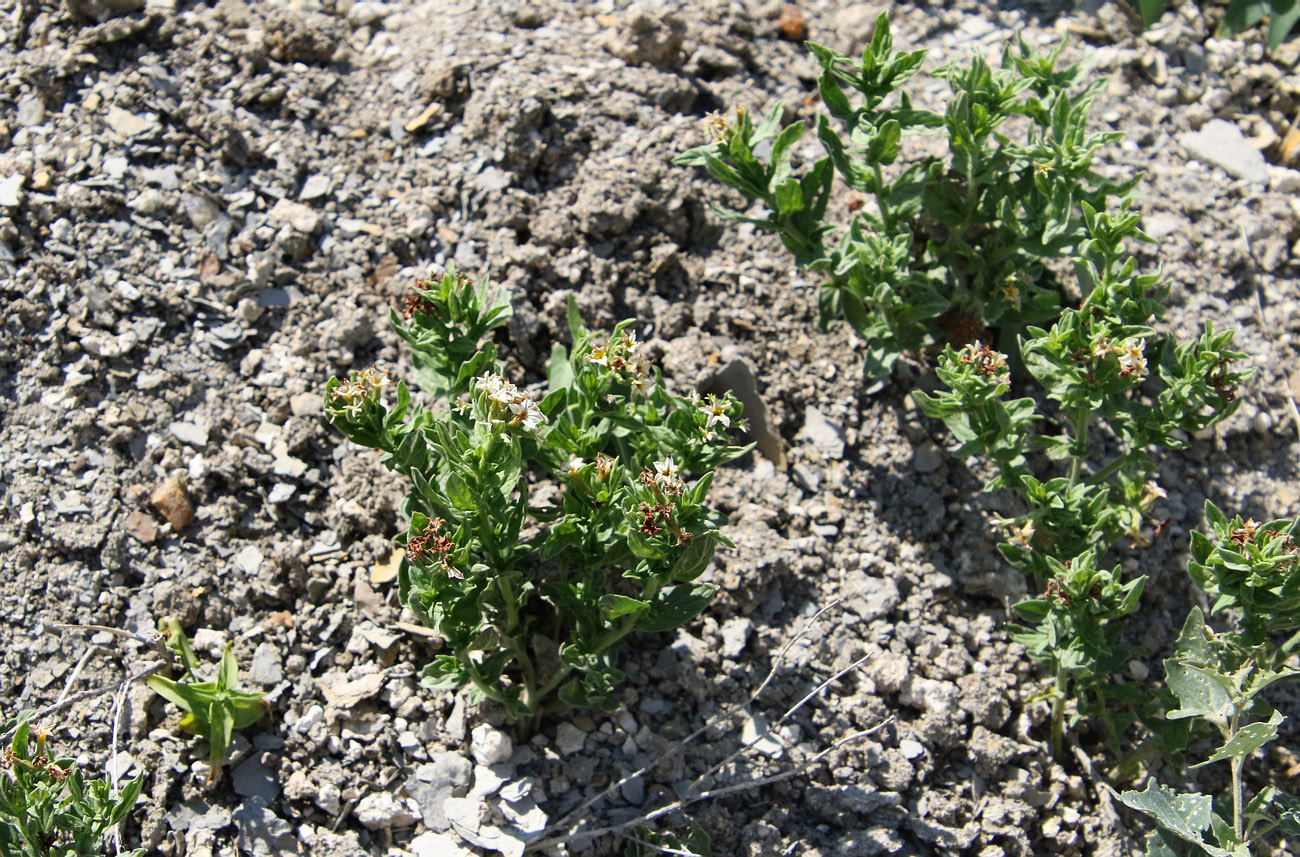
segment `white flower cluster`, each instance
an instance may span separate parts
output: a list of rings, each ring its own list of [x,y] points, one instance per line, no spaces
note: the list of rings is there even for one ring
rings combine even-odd
[[[333,410],[345,414],[352,419],[358,419],[368,405],[378,402],[383,404],[381,398],[384,390],[391,382],[381,371],[373,366],[353,373],[348,380],[337,385],[332,391],[330,405]]]
[[[491,373],[484,373],[475,383],[476,388],[486,394],[487,400],[494,409],[509,415],[510,423],[521,425],[526,431],[535,432],[546,422],[545,416],[527,394],[519,390],[515,385],[504,380],[501,376]]]
[[[680,468],[669,455],[664,460],[653,462],[653,468],[645,468],[641,478],[642,482],[649,486],[658,488],[665,495],[679,495],[684,493],[685,485],[679,474]]]
[[[594,347],[586,359],[590,362],[604,367],[621,376],[631,387],[634,393],[643,394],[647,392],[650,379],[650,360],[641,351],[643,343],[637,340],[635,333],[630,331],[624,331],[608,343]]]
[[[1146,346],[1146,339],[1138,338],[1116,346],[1103,339],[1093,346],[1092,355],[1097,358],[1103,358],[1112,354],[1117,355],[1120,368],[1120,376],[1140,379],[1146,376],[1148,372],[1148,364],[1144,354]]]

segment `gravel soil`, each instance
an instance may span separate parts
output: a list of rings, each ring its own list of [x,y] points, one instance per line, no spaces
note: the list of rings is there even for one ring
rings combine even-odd
[[[723,225],[705,203],[738,200],[671,156],[704,140],[709,112],[787,102],[787,117],[814,117],[815,67],[777,3],[697,0],[644,7],[562,0],[267,0],[11,0],[0,24],[0,358],[0,712],[42,707],[154,664],[150,648],[83,624],[147,633],[163,616],[178,616],[206,661],[232,639],[248,686],[265,690],[273,716],[238,736],[226,774],[207,788],[207,745],[176,730],[178,715],[139,682],[128,686],[113,743],[114,694],[92,696],[45,718],[84,764],[147,777],[124,841],[157,854],[518,854],[529,837],[647,762],[663,762],[579,813],[596,829],[669,805],[698,774],[760,737],[710,781],[716,789],[786,772],[855,732],[887,724],[789,778],[704,801],[656,821],[657,830],[705,829],[717,855],[1139,854],[1144,827],[1087,775],[1108,761],[1091,734],[1062,766],[1045,749],[1045,679],[1003,631],[1009,607],[1027,588],[997,557],[990,521],[1002,499],[978,494],[985,475],[950,457],[946,430],[917,413],[908,392],[935,383],[922,358],[906,357],[884,386],[863,381],[863,345],[841,324],[815,329],[815,287],[771,236]],[[385,315],[416,277],[450,263],[505,284],[515,315],[497,339],[519,383],[538,382],[572,294],[593,328],[635,316],[674,388],[752,380],[772,433],[768,448],[721,470],[713,492],[736,543],[707,574],[722,589],[712,608],[685,629],[631,640],[624,712],[548,721],[530,743],[511,743],[497,712],[419,685],[419,671],[441,645],[400,609],[389,546],[404,485],[323,421],[320,392],[328,377],[377,362],[399,376],[410,369]],[[1152,578],[1130,637],[1152,677],[1191,601],[1181,568],[1204,500],[1261,520],[1297,514],[1297,284],[1300,176],[1273,156],[1300,104],[1297,46],[1266,55],[1259,35],[1220,41],[1190,2],[1143,35],[1116,9],[956,0],[892,8],[898,46],[930,49],[927,69],[976,49],[994,58],[1015,32],[1042,47],[1070,34],[1069,56],[1110,77],[1093,119],[1127,138],[1103,153],[1102,170],[1147,173],[1138,203],[1158,244],[1137,250],[1173,287],[1166,328],[1189,336],[1206,320],[1232,328],[1258,370],[1232,420],[1160,464],[1170,524],[1152,547],[1119,558]],[[808,37],[851,54],[868,39],[880,4],[800,3]],[[1294,792],[1296,718],[1251,770]],[[676,742],[756,691],[773,674],[755,700],[672,757]],[[863,656],[870,658],[782,723],[782,713],[825,680]],[[620,836],[570,841],[566,853],[623,854]],[[918,103],[941,104],[942,84],[922,77],[912,88]],[[1274,703],[1294,716],[1297,696],[1280,692]]]

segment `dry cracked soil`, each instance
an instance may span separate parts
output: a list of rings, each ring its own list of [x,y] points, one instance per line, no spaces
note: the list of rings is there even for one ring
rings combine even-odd
[[[1092,120],[1127,137],[1101,154],[1102,171],[1147,174],[1137,202],[1157,243],[1136,252],[1172,286],[1166,329],[1189,335],[1206,319],[1238,329],[1238,343],[1259,369],[1233,419],[1160,463],[1168,527],[1152,547],[1120,558],[1149,576],[1132,670],[1154,675],[1190,599],[1181,568],[1205,498],[1258,520],[1297,514],[1296,429],[1300,174],[1269,159],[1300,105],[1299,48],[1266,53],[1259,34],[1220,40],[1191,3],[1141,34],[1117,7],[1013,2],[801,3],[798,16],[758,0],[676,0],[637,8],[621,2],[470,0],[8,0],[0,27],[0,610],[0,710],[38,709],[152,666],[151,648],[86,624],[146,634],[163,616],[179,617],[206,661],[232,639],[246,685],[266,691],[272,716],[237,737],[226,775],[209,789],[204,742],[176,731],[177,714],[139,682],[128,684],[114,741],[114,693],[89,696],[45,719],[87,767],[146,777],[143,799],[124,827],[125,844],[159,854],[519,854],[529,837],[648,762],[660,763],[580,812],[589,829],[616,825],[676,800],[695,777],[757,736],[758,746],[724,765],[711,783],[720,788],[782,774],[855,732],[889,723],[790,777],[697,803],[654,822],[660,831],[702,826],[718,855],[1139,854],[1145,828],[1087,775],[1107,759],[1094,744],[1058,765],[1044,746],[1045,679],[1003,629],[1026,584],[999,561],[989,523],[1001,500],[978,494],[985,474],[953,458],[946,430],[917,413],[908,392],[934,382],[922,359],[906,357],[885,385],[863,380],[863,345],[841,324],[815,328],[815,284],[768,234],[725,226],[706,205],[736,199],[671,156],[705,139],[709,113],[785,100],[789,118],[815,116],[815,68],[796,32],[852,54],[869,38],[876,13],[889,7],[900,47],[928,49],[927,70],[974,50],[995,57],[1016,32],[1038,47],[1069,37],[1067,56],[1109,77]],[[451,263],[504,284],[515,314],[497,340],[520,383],[539,381],[571,295],[595,328],[632,316],[676,389],[750,374],[785,461],[755,454],[721,470],[714,492],[736,543],[707,573],[722,589],[712,608],[679,632],[636,637],[626,652],[625,710],[548,721],[531,741],[511,743],[497,713],[419,684],[419,670],[440,648],[398,605],[390,548],[404,487],[320,416],[325,379],[371,363],[410,371],[386,313],[417,277]],[[1295,773],[1296,719],[1255,768],[1283,783]],[[570,838],[565,853],[623,854],[625,837]],[[677,741],[748,697],[773,675],[755,700],[674,756]],[[783,723],[780,715],[831,674],[871,656]],[[941,84],[918,77],[916,100],[940,105]],[[1295,694],[1274,701],[1294,715]]]

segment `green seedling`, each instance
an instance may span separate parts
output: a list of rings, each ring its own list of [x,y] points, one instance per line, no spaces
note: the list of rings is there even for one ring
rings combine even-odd
[[[184,731],[207,738],[210,748],[208,783],[213,784],[219,779],[234,730],[250,726],[269,714],[270,708],[261,693],[237,690],[238,666],[233,653],[233,642],[227,644],[218,668],[215,681],[200,681],[197,662],[188,638],[176,619],[169,618],[162,623],[168,646],[177,654],[184,669],[179,681],[157,675],[149,676],[146,681],[155,692],[176,705],[184,712],[179,725]]]
[[[128,815],[139,797],[144,778],[138,777],[120,787],[114,787],[106,777],[87,781],[75,759],[56,756],[45,730],[30,727],[30,712],[4,724],[4,732],[14,731],[12,742],[0,754],[0,857],[71,857],[75,855],[101,855],[105,853],[105,836]],[[137,857],[144,851],[117,852]]]

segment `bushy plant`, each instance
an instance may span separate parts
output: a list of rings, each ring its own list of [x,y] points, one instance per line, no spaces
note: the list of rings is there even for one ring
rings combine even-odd
[[[802,121],[781,127],[784,106],[778,103],[756,127],[743,109],[733,122],[716,120],[714,141],[678,156],[676,163],[703,166],[716,179],[767,209],[756,217],[715,206],[722,216],[777,233],[798,263],[820,277],[819,310],[822,325],[843,317],[868,342],[868,374],[884,375],[902,351],[945,342],[960,346],[977,338],[989,343],[991,327],[1007,352],[1025,325],[1054,321],[1062,306],[1061,286],[1047,261],[1074,253],[1087,235],[1082,205],[1105,211],[1110,200],[1126,198],[1139,177],[1116,181],[1101,177],[1092,167],[1097,150],[1122,136],[1117,132],[1088,132],[1087,113],[1104,80],[1083,81],[1080,67],[1057,67],[1063,45],[1044,55],[1019,42],[1005,51],[999,68],[992,67],[978,54],[935,70],[953,92],[943,113],[915,108],[900,87],[920,69],[926,52],[895,52],[886,13],[880,16],[859,63],[817,44],[808,45],[822,68],[817,89],[828,114],[819,116],[815,133],[826,154],[801,173],[794,168],[794,147],[807,129]],[[929,156],[906,162],[904,147],[909,137],[946,134],[948,158]],[[828,213],[836,176],[851,190],[869,197],[851,199],[842,218]]]
[[[1184,449],[1189,434],[1210,427],[1236,411],[1238,386],[1248,374],[1233,367],[1243,355],[1230,349],[1232,332],[1216,332],[1209,323],[1198,340],[1180,343],[1149,326],[1162,315],[1165,290],[1155,275],[1138,275],[1134,258],[1125,255],[1124,240],[1143,237],[1134,213],[1098,213],[1085,204],[1086,239],[1076,266],[1086,298],[1078,309],[1066,309],[1051,330],[1030,327],[1018,343],[1027,371],[1041,387],[1039,397],[1008,398],[1013,383],[1006,356],[979,342],[958,350],[949,347],[939,360],[938,377],[949,388],[935,395],[913,394],[925,414],[943,420],[961,444],[955,455],[989,457],[998,471],[985,490],[1012,489],[1019,497],[1021,512],[1005,523],[1008,540],[999,547],[1004,557],[1041,587],[1042,595],[1016,605],[1016,612],[1029,624],[1012,626],[1013,635],[1056,675],[1054,742],[1060,745],[1064,701],[1070,688],[1083,700],[1082,710],[1109,720],[1106,695],[1117,690],[1110,678],[1129,657],[1116,643],[1125,618],[1135,611],[1146,576],[1125,579],[1121,568],[1098,564],[1124,538],[1141,547],[1161,525],[1151,507],[1166,492],[1153,481],[1155,449]],[[1123,732],[1125,722],[1112,724],[1112,738]]]
[[[138,777],[118,787],[103,778],[87,779],[75,759],[57,756],[46,730],[32,728],[28,714],[24,714],[15,720],[4,724],[4,733],[13,732],[12,742],[0,754],[0,857],[64,857],[105,854],[105,836],[127,816],[137,802],[144,780]],[[133,857],[145,853],[138,850],[128,853]]]
[[[1292,538],[1294,520],[1279,520],[1264,524],[1238,517],[1230,521],[1208,501],[1205,508],[1212,535],[1193,533],[1191,575],[1215,600],[1209,613],[1223,626],[1217,631],[1208,626],[1199,607],[1189,614],[1177,641],[1173,657],[1164,661],[1167,685],[1178,704],[1164,715],[1172,721],[1210,727],[1222,741],[1216,750],[1192,769],[1227,761],[1230,769],[1230,789],[1216,800],[1214,796],[1180,790],[1150,777],[1144,791],[1127,791],[1117,796],[1126,804],[1150,816],[1160,829],[1148,837],[1148,856],[1176,855],[1190,843],[1194,853],[1218,857],[1249,855],[1254,845],[1271,832],[1300,837],[1300,800],[1268,783],[1247,800],[1244,769],[1252,755],[1276,738],[1284,716],[1268,704],[1262,692],[1281,681],[1300,677],[1300,671],[1287,665],[1300,643],[1300,572],[1296,571],[1300,552]],[[1184,751],[1186,739],[1164,748],[1167,756]],[[1292,634],[1280,644],[1275,642],[1277,634]]]
[[[598,339],[585,328],[572,302],[567,313],[573,348],[556,345],[550,359],[547,389],[538,399],[506,380],[488,331],[505,322],[510,307],[482,281],[477,286],[451,271],[419,285],[392,322],[412,348],[420,386],[437,398],[427,405],[416,404],[403,382],[390,391],[388,379],[372,368],[328,381],[325,398],[329,419],[354,442],[383,451],[384,464],[414,483],[402,509],[409,519],[400,574],[400,600],[446,640],[447,651],[425,669],[425,680],[435,687],[471,686],[473,697],[497,700],[525,733],[540,714],[577,706],[614,707],[622,673],[616,666],[619,643],[633,631],[662,631],[680,627],[708,605],[716,587],[698,582],[717,546],[730,544],[719,530],[725,518],[705,504],[714,468],[746,451],[729,443],[729,430],[739,422],[741,405],[731,397],[685,397],[669,392],[628,321],[618,325],[608,339]]]

